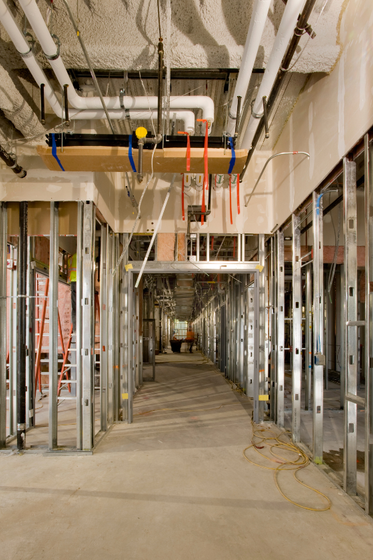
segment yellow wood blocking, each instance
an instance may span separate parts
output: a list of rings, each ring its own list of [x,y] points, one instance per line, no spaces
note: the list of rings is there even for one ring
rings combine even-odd
[[[128,147],[99,147],[95,146],[87,147],[76,146],[78,147],[64,147],[63,152],[58,147],[57,154],[65,171],[117,172],[132,171],[128,157]],[[186,171],[186,148],[166,148],[156,150],[154,157],[154,173],[182,173]],[[208,151],[209,174],[227,174],[231,157],[231,151],[212,147]],[[191,148],[190,173],[204,173],[204,148]],[[62,171],[52,153],[52,149],[44,146],[38,146],[37,151],[49,170]],[[241,173],[247,157],[247,150],[238,149],[236,153],[236,161],[233,170],[234,174]],[[143,169],[145,173],[151,171],[151,162],[152,150],[144,150]],[[133,149],[133,157],[137,167],[138,151]]]

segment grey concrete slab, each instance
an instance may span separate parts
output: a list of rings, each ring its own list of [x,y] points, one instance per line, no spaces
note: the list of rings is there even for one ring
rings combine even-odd
[[[0,496],[1,558],[5,560],[50,559],[121,559],[138,560],[193,559],[236,560],[241,558],[286,560],[300,556],[305,560],[333,559],[347,560],[354,556],[370,557],[373,543],[373,523],[358,506],[313,465],[301,473],[302,480],[326,493],[332,501],[332,509],[322,514],[299,509],[283,499],[275,488],[272,472],[252,466],[243,458],[242,451],[251,441],[251,401],[231,387],[212,364],[157,364],[156,382],[146,384],[136,395],[134,403],[134,424],[117,424],[101,442],[93,456],[0,455]],[[295,483],[291,474],[284,473],[282,481],[285,490],[293,499],[316,506],[321,504],[320,499]]]

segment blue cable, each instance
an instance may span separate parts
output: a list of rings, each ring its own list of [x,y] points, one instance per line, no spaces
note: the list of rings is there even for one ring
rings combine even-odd
[[[234,146],[234,143],[232,137],[229,136],[228,139],[228,145],[230,146],[231,150],[231,158],[228,171],[228,175],[230,175],[232,172],[235,164],[236,158]]]
[[[65,171],[64,167],[62,165],[60,160],[57,155],[57,148],[56,144],[55,135],[54,133],[51,134],[52,138],[52,154],[58,163],[62,171]]]
[[[128,155],[132,170],[136,173],[136,169],[135,164],[133,157],[132,150],[132,134],[130,134],[129,137],[129,150]]]

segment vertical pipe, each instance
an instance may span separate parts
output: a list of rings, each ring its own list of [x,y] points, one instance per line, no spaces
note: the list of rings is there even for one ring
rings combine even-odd
[[[17,353],[17,298],[14,297],[17,295],[17,269],[15,265],[17,261],[17,249],[11,244],[10,251],[11,268],[10,275],[10,303],[9,326],[9,435],[16,435],[16,397],[17,377],[16,373]]]
[[[279,230],[277,233],[277,423],[280,427],[284,428],[284,395],[285,373],[285,353],[284,348],[285,344],[284,333],[285,303],[285,283],[284,260],[284,232]]]
[[[292,342],[293,350],[292,394],[292,430],[293,442],[300,442],[301,404],[301,389],[302,367],[302,298],[301,275],[301,255],[300,232],[300,219],[298,215],[293,214],[292,219],[292,276],[293,338]]]
[[[82,421],[83,417],[82,390],[82,304],[82,255],[83,233],[83,212],[84,202],[78,201],[77,204],[77,247],[76,252],[77,256],[76,287],[76,333],[73,334],[72,343],[75,343],[76,382],[76,405],[77,427],[77,449],[82,450],[83,442],[82,437],[83,429],[83,425]]]
[[[95,227],[95,209],[94,204],[90,201],[85,201],[83,205],[82,258],[82,371],[82,449],[89,452],[94,446],[95,425],[94,376],[94,269]]]
[[[27,284],[27,242],[28,220],[28,202],[21,202],[19,205],[19,241],[17,267],[18,273],[18,293],[17,322],[17,420],[17,449],[22,451],[25,447],[26,427],[26,306]]]
[[[59,214],[57,202],[50,202],[50,251],[49,274],[49,441],[48,446],[50,451],[57,447],[57,435],[58,430],[57,421],[57,393],[58,371],[58,280],[59,276],[58,265],[59,241]]]
[[[7,208],[6,203],[1,202],[0,205],[0,448],[6,448],[6,376],[7,334],[7,247]],[[9,403],[12,398],[11,392],[9,390]],[[10,310],[12,307],[13,300],[11,300]],[[9,345],[9,353],[12,351]]]
[[[63,88],[64,106],[64,115],[65,125],[67,125],[68,127],[69,121],[69,116],[68,97],[68,84],[64,84]]]
[[[158,106],[157,135],[159,136],[162,132],[162,95],[163,81],[164,59],[163,40],[160,36],[158,46]]]
[[[41,124],[45,124],[45,85],[43,82],[40,86],[40,120]]]
[[[371,207],[373,200],[373,146],[369,141],[369,135],[367,134],[364,139],[365,149],[365,233],[365,383],[366,393],[365,398],[366,402],[365,409],[365,510],[367,514],[373,516],[373,377],[372,373],[373,357],[373,293],[371,290],[371,281],[373,281],[373,215]]]
[[[313,353],[312,346],[312,273],[312,264],[308,264],[306,268],[306,329],[305,336],[306,346],[305,355],[306,359],[305,372],[305,410],[311,410],[311,395],[312,373],[312,357]]]
[[[357,452],[357,403],[350,400],[349,395],[357,395],[357,374],[358,358],[357,335],[357,326],[347,326],[348,321],[357,321],[357,208],[356,185],[356,163],[344,157],[343,164],[344,169],[343,177],[344,217],[345,247],[345,298],[346,304],[345,325],[345,437],[344,460],[344,489],[348,494],[356,495],[357,481],[357,468],[356,464]]]
[[[107,396],[108,380],[108,302],[107,297],[108,293],[107,286],[108,269],[107,248],[108,243],[107,239],[109,225],[101,225],[100,248],[100,381],[100,400],[101,422],[101,431],[107,431],[107,421],[108,417],[107,408],[108,400]]]
[[[322,197],[315,192],[313,194],[313,247],[314,253],[313,257],[314,269],[314,320],[313,341],[315,361],[313,374],[313,459],[315,463],[321,464],[323,456],[323,382],[325,358],[323,354],[324,322],[323,312],[324,308],[323,269],[323,220]]]
[[[117,275],[113,276],[112,271],[115,265],[114,262],[114,255],[113,251],[114,245],[114,235],[110,228],[108,228],[107,239],[107,287],[108,293],[107,298],[108,320],[107,343],[107,370],[107,408],[108,424],[113,424],[114,406],[114,399],[113,394],[114,390],[113,386],[114,382],[114,354],[113,349],[114,327],[114,317],[113,294],[113,284]]]

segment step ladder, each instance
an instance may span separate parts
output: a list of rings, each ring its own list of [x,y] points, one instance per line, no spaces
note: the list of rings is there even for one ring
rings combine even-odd
[[[50,353],[49,352],[49,347],[43,347],[43,338],[49,336],[49,332],[45,332],[45,325],[49,323],[49,300],[48,296],[49,292],[49,278],[38,274],[36,276],[36,315],[35,319],[36,325],[35,333],[36,341],[35,345],[37,349],[36,353],[35,368],[35,394],[39,385],[39,390],[42,395],[43,393],[41,379],[41,363],[49,363],[49,358],[43,359],[41,358],[43,351]],[[60,316],[58,311],[58,329],[62,353],[65,357],[65,351]],[[58,361],[63,363],[63,359]],[[46,374],[49,372],[44,372],[42,373]]]

